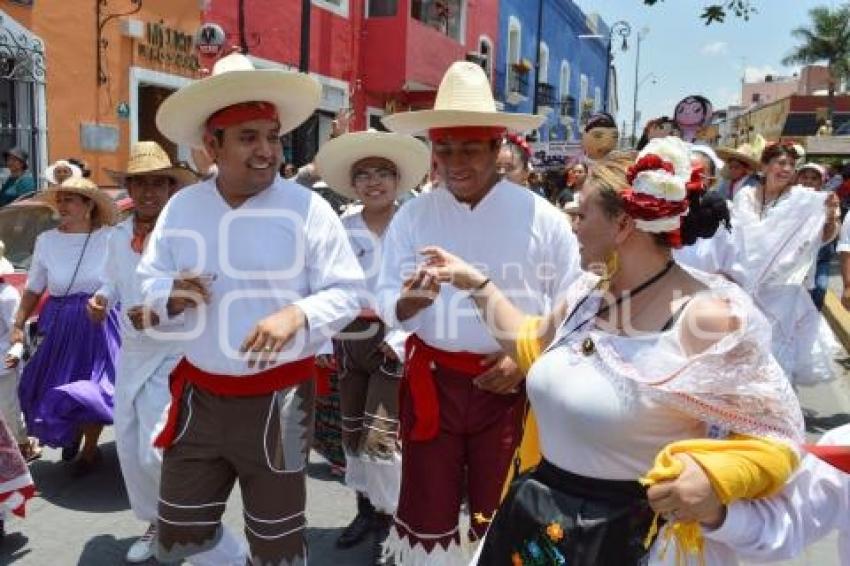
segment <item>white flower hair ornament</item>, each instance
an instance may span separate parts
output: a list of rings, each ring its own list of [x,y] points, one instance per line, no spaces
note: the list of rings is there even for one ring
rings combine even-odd
[[[636,220],[637,229],[647,232],[667,235],[670,245],[677,248],[682,246],[680,229],[682,218],[688,214],[689,206],[689,196],[693,193],[700,194],[705,191],[701,179],[701,167],[691,165],[689,145],[677,137],[670,136],[654,139],[640,152],[634,165],[628,169],[627,179],[630,186],[621,193],[625,211]]]

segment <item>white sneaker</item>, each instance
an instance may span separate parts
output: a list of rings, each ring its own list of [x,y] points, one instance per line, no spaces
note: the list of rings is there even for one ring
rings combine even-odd
[[[125,558],[126,562],[131,563],[143,563],[154,557],[157,543],[157,528],[155,524],[151,524],[145,533],[130,546]]]

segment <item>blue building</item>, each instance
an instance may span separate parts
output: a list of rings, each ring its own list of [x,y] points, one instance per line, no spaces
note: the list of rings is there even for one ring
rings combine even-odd
[[[535,65],[538,55],[538,41],[540,48],[540,75],[537,87],[537,112],[548,116],[538,133],[538,141],[566,140],[575,142],[580,139],[583,120],[591,113],[605,108],[604,97],[608,60],[609,29],[597,15],[588,16],[571,0],[500,0],[498,49],[495,58],[494,77],[496,98],[503,104],[506,111],[532,113],[534,108]],[[612,75],[609,87],[609,111],[616,113],[616,82]],[[540,20],[542,30],[537,29]]]

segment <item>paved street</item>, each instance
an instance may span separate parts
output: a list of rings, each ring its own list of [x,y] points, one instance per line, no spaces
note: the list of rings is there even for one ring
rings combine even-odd
[[[7,526],[8,534],[0,550],[0,564],[21,566],[68,565],[91,566],[109,566],[123,564],[123,556],[131,543],[145,528],[133,518],[120,475],[111,428],[104,433],[104,463],[97,472],[80,480],[73,480],[55,450],[45,449],[45,458],[31,467],[39,489],[39,496],[29,504],[27,521],[12,520]],[[342,566],[367,564],[368,545],[344,552],[336,551],[333,543],[340,530],[353,517],[355,502],[352,493],[344,487],[339,479],[330,475],[328,465],[314,453],[308,472],[308,507],[310,558],[312,564]],[[807,411],[807,425],[810,439],[814,440],[825,430],[850,421],[850,373],[845,368],[843,378],[829,384],[801,389],[800,396]],[[837,564],[834,535],[812,548],[801,558],[784,564],[788,566],[829,566]],[[232,497],[226,515],[226,523],[237,532],[241,530],[240,504],[237,490]]]

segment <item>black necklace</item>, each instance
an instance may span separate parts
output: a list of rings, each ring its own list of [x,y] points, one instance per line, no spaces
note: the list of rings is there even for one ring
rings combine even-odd
[[[605,304],[601,307],[592,315],[574,327],[570,334],[580,329],[589,322],[608,312],[613,307],[617,307],[628,297],[634,297],[647,289],[664,277],[675,265],[675,261],[671,258],[661,270],[644,282],[633,289],[622,294],[612,303]],[[586,355],[592,355],[595,351],[595,345],[589,336],[582,341],[582,352]],[[565,320],[564,325],[568,324],[574,315],[591,295],[592,293],[583,297],[576,305]]]

